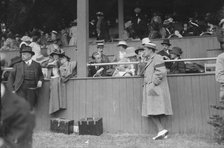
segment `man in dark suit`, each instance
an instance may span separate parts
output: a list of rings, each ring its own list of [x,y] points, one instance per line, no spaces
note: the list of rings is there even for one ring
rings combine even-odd
[[[162,56],[164,60],[170,60],[171,59],[170,55],[169,51],[170,52],[169,46],[170,48],[171,45],[169,39],[164,39],[162,43],[161,44],[163,45],[163,49],[157,53]],[[169,69],[170,69],[170,67],[172,63],[165,63],[166,68]]]
[[[35,124],[35,118],[34,114],[30,112],[30,106],[28,102],[24,99],[20,97],[8,90],[8,88],[2,83],[1,82],[1,76],[0,79],[1,91],[0,108],[0,148],[31,148],[32,146],[32,137],[33,131]],[[2,55],[4,54],[0,53],[0,65],[3,66],[4,60],[2,60]],[[0,76],[2,73],[2,67],[0,70]]]
[[[25,46],[21,51],[22,62],[17,63],[13,66],[14,70],[15,71],[11,72],[8,80],[9,88],[11,90],[20,96],[26,99],[26,100],[30,103],[32,110],[36,102],[37,94],[37,89],[41,87],[42,87],[43,75],[40,64],[32,60],[31,57],[35,54],[30,46]]]
[[[135,15],[132,19],[131,21],[133,25],[133,28],[135,32],[135,38],[138,38],[143,39],[143,38],[148,36],[148,31],[146,18],[141,14],[141,10],[140,8],[136,8],[134,9]]]

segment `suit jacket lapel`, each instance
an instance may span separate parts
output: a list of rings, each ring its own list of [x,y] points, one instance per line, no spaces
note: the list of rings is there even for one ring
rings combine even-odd
[[[24,64],[26,63],[22,62],[19,64],[19,68],[21,69],[21,75],[23,79],[24,76]]]

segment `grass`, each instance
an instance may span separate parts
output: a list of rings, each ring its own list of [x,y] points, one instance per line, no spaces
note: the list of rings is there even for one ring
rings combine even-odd
[[[210,139],[203,137],[184,135],[169,135],[169,138],[164,140],[159,140],[155,141],[151,139],[153,135],[146,135],[118,134],[114,134],[104,133],[103,135],[99,136],[80,136],[75,134],[69,135],[55,133],[47,132],[36,132],[35,134],[34,132],[33,143],[33,148],[223,148],[224,146],[223,145],[219,145]]]

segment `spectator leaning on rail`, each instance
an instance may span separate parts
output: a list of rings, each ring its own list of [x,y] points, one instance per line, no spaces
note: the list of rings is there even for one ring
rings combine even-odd
[[[68,55],[62,54],[61,54],[60,58],[60,62],[61,64],[59,68],[60,74],[63,81],[63,82],[67,82],[70,78],[75,77],[77,74],[77,62],[75,61],[70,61],[70,57],[66,56]]]
[[[126,53],[126,50],[128,46],[126,41],[119,41],[117,45],[118,49],[117,55],[115,55],[114,59],[111,61],[116,62],[120,60],[123,59]]]
[[[89,66],[89,71],[88,76],[91,77],[95,77],[108,76],[107,69],[108,71],[108,66]],[[104,61],[102,56],[100,52],[94,52],[92,55],[92,59],[94,60],[89,63],[109,63],[106,61]]]
[[[135,74],[135,69],[136,69],[134,65],[132,64],[125,64],[123,65],[117,65],[115,68],[115,70],[112,76],[115,77],[130,76],[134,76]],[[128,47],[126,50],[126,54],[123,56],[125,57],[118,61],[119,62],[129,62],[134,61],[132,62],[136,61],[136,59],[135,48],[133,47]],[[134,58],[135,60],[133,60]]]
[[[175,73],[173,74],[178,73],[185,73],[185,65],[184,61],[181,61],[177,62],[171,62],[170,71],[170,73]],[[171,51],[170,50],[170,55],[172,60],[176,60],[181,59],[182,51],[182,49],[178,47],[173,47]]]
[[[156,45],[154,43],[150,42],[144,44],[144,55],[147,60],[147,64],[144,68],[144,76],[143,93],[142,112],[142,116],[147,117],[151,117],[151,118],[153,122],[156,126],[158,131],[158,134],[152,139],[155,140],[160,139],[167,138],[168,130],[166,130],[163,126],[161,122],[163,117],[164,119],[166,115],[171,115],[173,114],[170,96],[169,88],[166,75],[167,73],[164,62],[163,57],[155,53],[156,49]]]
[[[216,72],[215,70],[216,77],[216,81],[220,83],[220,101],[224,101],[224,53],[220,53],[222,54],[218,55],[216,62]],[[219,28],[217,34],[217,38],[220,43],[220,47],[223,51],[224,49],[224,19],[222,19],[219,24]]]

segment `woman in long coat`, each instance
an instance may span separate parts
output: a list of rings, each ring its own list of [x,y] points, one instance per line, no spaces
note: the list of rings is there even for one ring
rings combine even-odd
[[[163,118],[167,115],[171,115],[173,114],[172,109],[170,95],[169,88],[166,75],[167,74],[164,62],[162,56],[159,55],[155,53],[156,49],[156,45],[153,43],[149,42],[144,44],[144,56],[145,56],[147,60],[147,64],[144,68],[144,84],[143,93],[142,112],[142,116],[151,117],[152,120],[156,126],[158,130],[158,132],[157,136],[153,137],[154,140],[166,138],[168,133],[168,129],[167,131],[162,125],[161,122],[161,118]]]

